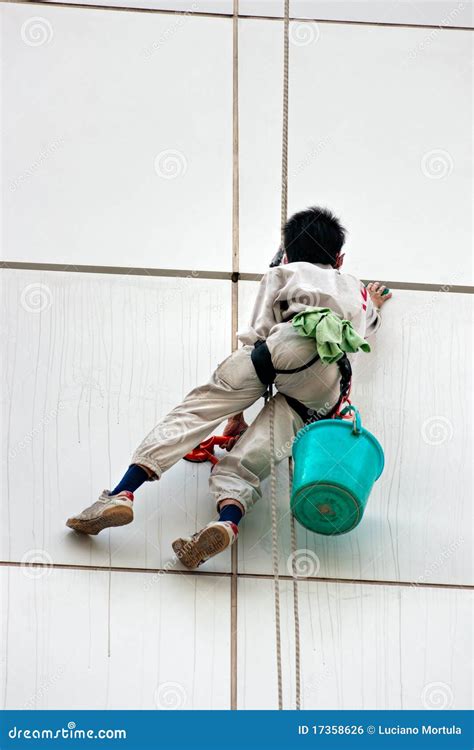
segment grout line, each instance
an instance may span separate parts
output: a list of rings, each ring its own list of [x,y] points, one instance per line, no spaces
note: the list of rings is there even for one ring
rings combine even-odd
[[[474,585],[464,584],[439,583],[435,582],[429,583],[424,582],[422,583],[418,582],[368,579],[359,579],[328,577],[303,577],[295,576],[298,582],[310,581],[310,582],[346,584],[361,585],[374,585],[398,587],[429,588],[454,589],[474,591]],[[273,574],[247,573],[238,573],[239,578],[248,579],[269,580],[273,580]],[[289,575],[279,575],[280,580],[292,582],[295,580],[293,576]]]
[[[52,272],[82,273],[136,276],[169,277],[181,277],[197,280],[201,279],[212,280],[225,280],[232,281],[235,285],[240,281],[260,281],[264,274],[241,272],[237,270],[229,271],[216,271],[181,269],[143,268],[138,267],[132,268],[117,266],[69,265],[50,263],[24,262],[1,260],[0,269],[11,270],[28,270]],[[474,285],[456,285],[448,283],[429,283],[388,280],[383,283],[392,289],[432,292],[474,294]],[[370,279],[361,279],[364,284],[369,283]],[[234,251],[233,252],[233,267],[235,262]]]
[[[184,569],[156,568],[135,568],[124,566],[116,566],[94,565],[59,563],[53,563],[29,562],[26,564],[21,561],[8,561],[0,560],[0,567],[16,567],[28,569],[33,567],[44,568],[50,570],[68,570],[110,572],[139,573],[149,573],[155,575],[162,576],[168,574],[190,576],[197,575],[196,571]],[[199,571],[198,575],[203,575],[206,577],[230,577],[231,573],[223,571]]]
[[[128,12],[161,15],[191,16],[205,18],[214,18],[228,20],[233,19],[233,14],[187,10],[181,10],[150,8],[141,7],[92,4],[77,2],[61,2],[57,0],[0,0],[4,4],[32,5],[91,10],[97,10],[117,12]],[[430,29],[452,31],[474,31],[472,26],[451,26],[440,24],[425,24],[337,19],[326,19],[291,16],[290,21],[302,23],[312,23],[357,26],[368,27]],[[284,16],[277,16],[238,14],[238,20],[253,20],[279,22],[284,20]]]
[[[237,333],[238,321],[238,287],[240,255],[239,251],[240,235],[240,178],[239,123],[239,34],[239,0],[233,0],[232,39],[232,277],[231,298],[231,348],[234,352],[238,347]],[[238,622],[238,611],[237,607],[238,597],[238,539],[231,549],[230,617],[230,710],[237,710],[238,650],[238,640],[237,636]]]
[[[228,280],[232,280],[232,272],[203,270],[202,271],[187,269],[173,269],[119,266],[85,265],[13,261],[3,260],[0,263],[0,268],[11,270],[34,270],[52,272],[83,273],[138,276],[181,277],[193,279],[205,278],[205,279]]]
[[[230,710],[237,710],[237,697],[238,643],[238,539],[231,549],[230,599]]]
[[[201,576],[208,577],[233,578],[247,580],[266,580],[273,581],[273,574],[259,573],[247,573],[216,571],[177,570],[165,568],[142,568],[138,567],[89,565],[58,563],[47,563],[33,562],[26,564],[20,561],[6,561],[0,560],[0,567],[10,567],[27,569],[34,568],[43,568],[49,570],[68,570],[149,574],[161,576],[168,575]],[[457,584],[451,583],[406,581],[367,579],[359,579],[321,576],[302,576],[297,578],[298,582],[329,583],[341,584],[402,587],[425,588],[474,591],[474,584]],[[291,582],[294,580],[292,575],[281,574],[279,579]]]
[[[460,285],[437,283],[409,282],[395,281],[384,281],[384,284],[391,289],[405,290],[447,293],[459,293],[470,294],[474,293],[474,286],[470,285]],[[364,284],[368,284],[372,279],[363,279],[361,280]]]

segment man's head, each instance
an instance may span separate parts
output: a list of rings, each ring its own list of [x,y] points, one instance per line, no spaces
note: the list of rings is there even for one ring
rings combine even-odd
[[[346,231],[337,218],[327,209],[316,207],[312,207],[295,214],[286,222],[284,229],[284,247],[288,262],[306,262],[320,264],[329,264],[334,267],[339,267],[342,261],[341,250],[344,244]]]

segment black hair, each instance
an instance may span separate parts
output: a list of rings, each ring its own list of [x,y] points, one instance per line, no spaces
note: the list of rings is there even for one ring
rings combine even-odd
[[[289,262],[304,262],[335,265],[336,258],[344,244],[346,231],[337,218],[328,209],[317,207],[311,207],[293,215],[286,223],[284,229],[284,247]]]

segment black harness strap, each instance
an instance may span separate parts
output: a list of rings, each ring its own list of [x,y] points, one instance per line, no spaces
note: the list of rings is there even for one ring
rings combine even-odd
[[[257,340],[251,353],[251,359],[258,377],[262,383],[268,386],[274,382],[277,374],[272,362],[270,352],[266,343],[264,340]]]
[[[251,358],[258,376],[262,383],[269,385],[273,384],[277,374],[293,374],[298,373],[310,367],[319,359],[318,353],[308,362],[297,368],[284,370],[276,369],[273,365],[270,352],[266,343],[264,340],[258,340],[255,345],[251,354]]]
[[[338,401],[327,413],[322,410],[316,412],[295,399],[283,394],[289,406],[300,416],[304,423],[331,418],[337,411],[344,398],[348,394],[351,382],[352,370],[350,363],[345,353],[337,362],[341,376],[340,387],[340,395]],[[275,380],[277,374],[292,374],[300,372],[312,366],[319,358],[318,353],[307,363],[297,368],[285,370],[276,369],[273,365],[268,347],[264,340],[258,340],[255,344],[251,354],[251,358],[257,375],[260,381],[267,386],[271,386]]]

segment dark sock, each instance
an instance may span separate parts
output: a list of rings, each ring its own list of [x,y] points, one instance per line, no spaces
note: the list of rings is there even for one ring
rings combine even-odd
[[[243,516],[242,510],[236,505],[227,505],[223,507],[219,514],[219,521],[226,521],[234,523],[236,525],[238,525]]]
[[[127,491],[134,493],[149,477],[147,472],[143,468],[135,464],[131,464],[119,483],[111,492],[110,495],[115,495],[122,491]]]

